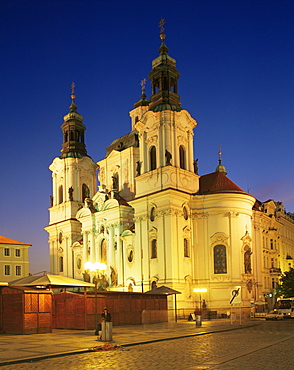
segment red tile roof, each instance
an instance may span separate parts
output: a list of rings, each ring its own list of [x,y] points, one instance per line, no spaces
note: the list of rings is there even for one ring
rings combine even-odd
[[[23,245],[30,245],[32,244],[20,242],[6,237],[0,235],[0,244],[6,244]]]
[[[227,177],[224,173],[220,172],[214,172],[209,174],[201,176],[199,180],[199,189],[198,194],[216,193],[229,192],[238,192],[246,194],[243,190]]]

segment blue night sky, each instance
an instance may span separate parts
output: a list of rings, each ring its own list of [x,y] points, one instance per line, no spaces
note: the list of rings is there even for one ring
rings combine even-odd
[[[160,44],[158,23],[161,17],[165,18],[166,45],[169,49],[169,55],[177,60],[177,68],[180,72],[179,91],[183,108],[188,110],[198,123],[195,133],[195,158],[199,158],[199,174],[203,175],[214,171],[218,163],[218,146],[222,144],[223,160],[229,178],[244,190],[249,192],[261,201],[272,199],[283,202],[288,212],[294,212],[293,135],[294,103],[294,2],[285,0],[254,0],[232,1],[194,0],[190,1],[120,0],[0,0],[0,100],[1,130],[0,235],[31,244],[30,253],[30,272],[49,271],[48,234],[42,228],[48,224],[49,197],[51,192],[51,174],[48,167],[61,150],[63,116],[69,112],[71,83],[75,82],[76,103],[86,126],[86,143],[88,153],[96,162],[105,156],[105,148],[115,139],[129,132],[131,127],[128,113],[141,95],[140,81],[151,71],[151,60],[157,57]],[[145,91],[150,97],[150,83]]]

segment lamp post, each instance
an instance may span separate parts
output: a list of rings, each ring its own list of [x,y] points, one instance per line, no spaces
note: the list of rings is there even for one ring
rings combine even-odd
[[[202,304],[201,297],[201,293],[203,293],[207,292],[207,288],[194,288],[194,290],[192,290],[196,293],[199,293],[199,312],[200,314],[196,316],[196,326],[200,326],[202,325],[201,318],[202,311],[201,308],[201,302]]]
[[[85,270],[90,272],[94,272],[95,274],[93,278],[93,282],[95,285],[95,329],[97,328],[98,324],[98,299],[97,295],[98,287],[98,282],[101,280],[100,275],[101,274],[106,270],[106,265],[103,263],[95,262],[94,264],[90,262],[86,262],[84,265]]]

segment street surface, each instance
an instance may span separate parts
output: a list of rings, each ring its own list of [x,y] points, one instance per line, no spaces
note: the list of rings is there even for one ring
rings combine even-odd
[[[13,364],[2,367],[8,370],[32,369],[85,370],[91,369],[104,370],[112,369],[121,370],[164,370],[168,369],[185,370],[199,370],[203,369],[222,370],[234,370],[238,369],[245,370],[259,370],[264,369],[269,370],[292,369],[294,365],[294,319],[275,322],[269,321],[261,321],[261,325],[253,327],[180,339],[176,339],[128,347],[121,350],[116,350],[100,352],[92,352],[45,359],[29,363]]]

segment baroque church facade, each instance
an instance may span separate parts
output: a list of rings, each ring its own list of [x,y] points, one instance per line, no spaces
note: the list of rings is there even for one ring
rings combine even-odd
[[[263,203],[244,191],[228,178],[219,152],[219,163],[215,172],[200,176],[194,159],[193,132],[198,123],[186,110],[182,109],[178,89],[179,72],[176,68],[176,61],[169,56],[164,36],[162,32],[159,56],[152,61],[152,69],[149,75],[152,88],[152,96],[147,100],[143,83],[141,98],[130,113],[132,129],[129,133],[113,141],[107,149],[105,158],[96,163],[87,154],[84,137],[85,127],[82,116],[78,113],[73,92],[71,106],[62,126],[63,140],[61,155],[55,158],[51,164],[53,191],[51,200],[49,225],[45,228],[49,234],[50,262],[50,272],[82,280],[96,278],[101,287],[113,290],[146,292],[157,286],[164,285],[181,292],[177,298],[179,308],[194,308],[199,298],[194,288],[206,288],[207,292],[201,296],[209,307],[219,309],[229,307],[233,292],[239,290],[238,301],[242,307],[249,308],[253,304],[271,304],[280,273],[292,267],[294,252],[294,219],[284,211],[282,203],[270,200]],[[97,262],[106,264],[106,270],[91,272],[84,267],[86,262]]]

